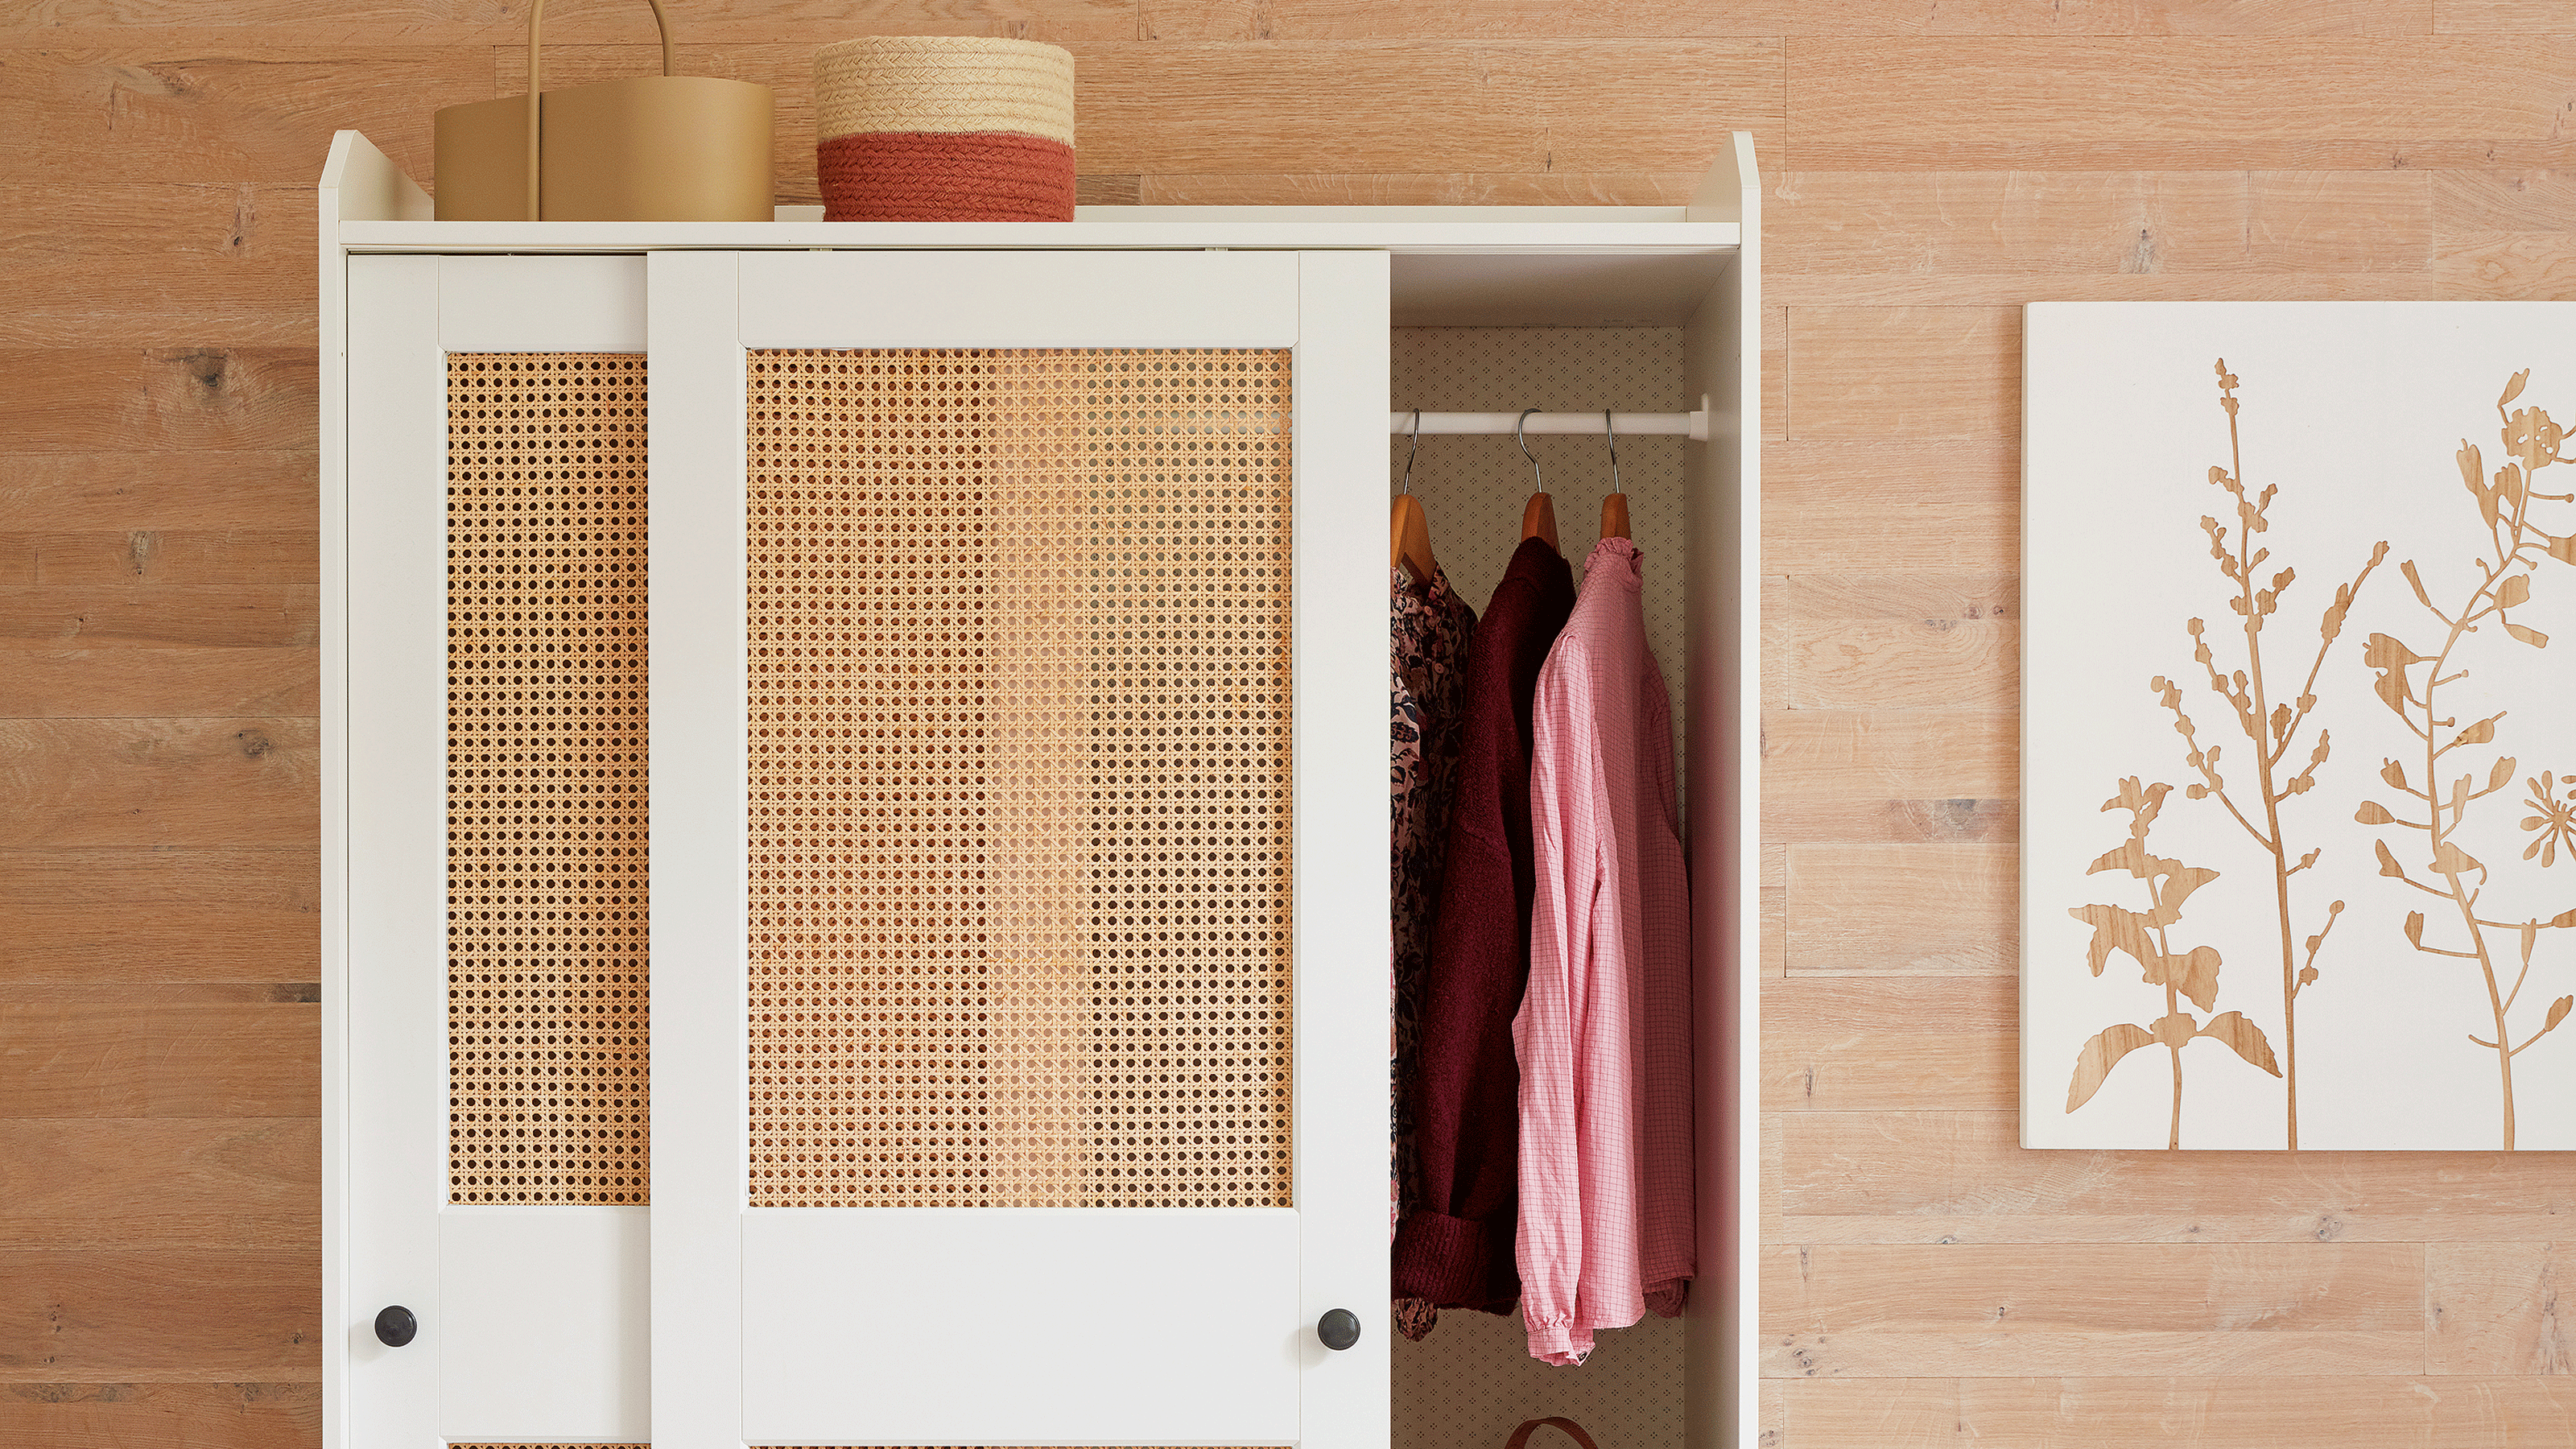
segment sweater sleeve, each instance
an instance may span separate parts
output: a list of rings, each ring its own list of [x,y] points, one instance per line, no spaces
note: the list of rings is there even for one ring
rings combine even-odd
[[[1579,656],[1567,651],[1551,659],[1541,679],[1534,708],[1531,795],[1536,890],[1531,923],[1531,972],[1513,1033],[1520,1078],[1519,1219],[1516,1259],[1523,1290],[1523,1314],[1531,1355],[1554,1365],[1579,1364],[1591,1348],[1591,1330],[1575,1324],[1585,1251],[1583,1177],[1578,1130],[1577,1058],[1593,944],[1590,930],[1600,878],[1596,850],[1576,802],[1586,773],[1576,764],[1590,750],[1577,700],[1583,685]]]

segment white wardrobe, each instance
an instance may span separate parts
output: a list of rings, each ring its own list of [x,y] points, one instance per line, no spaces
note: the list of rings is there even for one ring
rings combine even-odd
[[[457,1445],[1378,1446],[1488,1443],[1482,1424],[1559,1411],[1601,1365],[1535,1372],[1496,1319],[1397,1346],[1387,1310],[1386,492],[1390,412],[1457,397],[1486,350],[1549,376],[1564,408],[1697,413],[1693,438],[1622,450],[1682,729],[1697,981],[1700,1269],[1688,1317],[1631,1358],[1612,1401],[1646,1425],[1603,1449],[1752,1445],[1756,752],[1757,178],[1741,134],[1687,208],[1095,208],[1068,224],[828,224],[787,207],[772,224],[434,223],[427,198],[358,133],[339,133],[322,183],[326,1439],[336,1449]],[[1517,537],[1470,520],[1518,505],[1528,481],[1459,464],[1421,474],[1452,574],[1495,573]],[[1569,509],[1564,548],[1578,563],[1592,530]]]

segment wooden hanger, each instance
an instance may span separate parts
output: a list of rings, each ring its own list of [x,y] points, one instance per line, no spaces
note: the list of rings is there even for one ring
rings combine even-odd
[[[1534,538],[1543,539],[1552,549],[1560,545],[1551,495],[1544,490],[1543,475],[1534,456],[1530,454],[1521,428],[1527,416],[1540,409],[1524,409],[1516,423],[1515,434],[1526,459],[1530,460],[1540,489],[1531,494],[1525,505],[1520,538],[1524,542]]]
[[[1437,565],[1432,553],[1426,514],[1417,498],[1405,493],[1395,498],[1391,521],[1391,566],[1399,565],[1407,569],[1418,582],[1428,583],[1434,575]]]
[[[1627,500],[1620,484],[1616,454],[1615,426],[1610,412],[1605,410],[1605,430],[1609,438],[1610,461],[1613,471],[1612,491],[1602,500],[1599,538],[1631,538]]]
[[[1559,547],[1559,536],[1551,496],[1543,491],[1531,495],[1525,506],[1521,532],[1521,540],[1540,539],[1553,548]]]
[[[1426,513],[1418,498],[1410,494],[1410,473],[1418,447],[1420,411],[1416,409],[1414,417],[1414,429],[1405,468],[1402,490],[1394,500],[1392,509],[1390,564],[1408,569],[1417,582],[1428,584],[1435,575],[1437,565],[1432,550]]]

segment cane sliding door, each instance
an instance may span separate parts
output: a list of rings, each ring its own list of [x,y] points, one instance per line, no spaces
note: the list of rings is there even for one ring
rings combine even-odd
[[[651,255],[653,1418],[655,1444],[1370,1445],[1386,1435],[1386,936],[1382,772],[1383,576],[1373,564],[1387,388],[1387,259],[1380,253],[658,253]],[[1361,1316],[1359,1344],[1328,1352],[1315,1326],[1333,1308]]]
[[[346,1443],[392,1449],[484,1442],[641,1441],[649,1437],[645,612],[647,415],[644,266],[640,257],[350,257],[345,591],[325,699],[346,700],[325,823],[346,869],[346,1324]]]

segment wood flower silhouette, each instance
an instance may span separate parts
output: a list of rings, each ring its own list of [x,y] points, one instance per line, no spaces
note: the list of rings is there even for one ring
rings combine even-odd
[[[2503,1149],[2517,1147],[2513,1059],[2559,1028],[2576,1008],[2576,993],[2553,999],[2540,1024],[2515,1041],[2513,1013],[2533,968],[2542,932],[2576,928],[2576,908],[2514,920],[2484,902],[2494,872],[2460,842],[2474,802],[2509,789],[2518,758],[2498,752],[2485,771],[2483,787],[2469,751],[2494,746],[2506,709],[2466,723],[2446,689],[2470,676],[2472,655],[2493,659],[2494,624],[2505,638],[2539,651],[2549,646],[2549,635],[2508,617],[2532,598],[2536,580],[2554,565],[2576,565],[2576,530],[2564,505],[2576,505],[2576,493],[2543,493],[2537,483],[2544,470],[2568,463],[2565,431],[2538,407],[2512,408],[2530,380],[2527,368],[2510,377],[2495,405],[2507,461],[2490,474],[2480,448],[2463,439],[2455,456],[2461,482],[2473,500],[2492,555],[2473,557],[2474,574],[2454,581],[2466,593],[2438,603],[2413,558],[2399,568],[2433,625],[2418,637],[2439,643],[2427,654],[2386,633],[2371,633],[2363,657],[2379,699],[2400,722],[2409,756],[2421,762],[2414,778],[2397,758],[2386,758],[2380,777],[2396,794],[2397,809],[2364,799],[2353,817],[2360,824],[2422,834],[2402,859],[2384,836],[2374,843],[2380,875],[2442,902],[2435,909],[2450,946],[2427,941],[2427,913],[2409,912],[2403,930],[2414,951],[2474,964],[2494,1026],[2492,1039],[2470,1033],[2466,1040],[2497,1057]],[[2576,856],[2576,839],[2553,773],[2536,780],[2523,830],[2543,832],[2521,855],[2548,868],[2562,845]]]
[[[2275,556],[2266,542],[2279,485],[2248,487],[2239,432],[2240,380],[2219,358],[2214,366],[2228,423],[2230,465],[2209,467],[2207,481],[2224,494],[2226,519],[2206,515],[2199,521],[2237,625],[2214,630],[2200,617],[2186,623],[2196,665],[2250,759],[2225,756],[2226,745],[2202,738],[2179,684],[2159,674],[2148,683],[2184,740],[2185,762],[2201,776],[2184,790],[2187,800],[2214,799],[2271,860],[2271,899],[2282,994],[2281,1039],[2285,1081],[2285,1144],[2299,1148],[2298,999],[2319,978],[2318,956],[2345,903],[2331,900],[2300,956],[2292,878],[2316,866],[2324,846],[2300,850],[2292,801],[2312,790],[2333,746],[2319,710],[2315,684],[2363,587],[2389,550],[2379,541],[2350,582],[2338,585],[2333,599],[2319,614],[2317,641],[2304,676],[2280,669],[2280,640],[2266,656],[2266,631],[2296,581],[2296,570],[2284,563],[2265,571]],[[2230,634],[2236,667],[2223,663],[2213,642]],[[2313,744],[2302,734],[2314,720]]]
[[[2220,951],[2209,945],[2179,947],[2170,939],[2190,896],[2221,873],[2150,853],[2147,841],[2172,786],[2129,777],[2120,780],[2119,793],[2103,803],[2102,811],[2127,811],[2131,818],[2127,841],[2093,861],[2086,874],[2123,872],[2145,883],[2149,907],[2143,911],[2101,902],[2068,909],[2068,915],[2093,927],[2086,963],[2097,978],[2115,953],[2127,955],[2141,967],[2143,983],[2163,989],[2165,1013],[2149,1025],[2121,1022],[2098,1033],[2083,1044],[2069,1086],[2066,1112],[2073,1113],[2094,1097],[2116,1064],[2138,1048],[2160,1044],[2168,1049],[2171,1079],[2168,1149],[2180,1148],[2184,1078],[2183,1048],[2201,1037],[2216,1040],[2252,1065],[2277,1078],[2282,1074],[2264,1033],[2238,1011],[2221,1012],[2204,1022],[2182,1007],[2185,999],[2206,1013],[2215,1007],[2222,961]]]
[[[2553,865],[2562,846],[2576,860],[2576,802],[2576,780],[2571,780],[2568,789],[2569,801],[2557,797],[2558,782],[2553,772],[2544,771],[2537,779],[2526,778],[2531,793],[2526,802],[2537,814],[2524,818],[2521,823],[2522,830],[2543,832],[2523,852],[2522,858],[2528,861],[2537,857],[2544,869]]]

